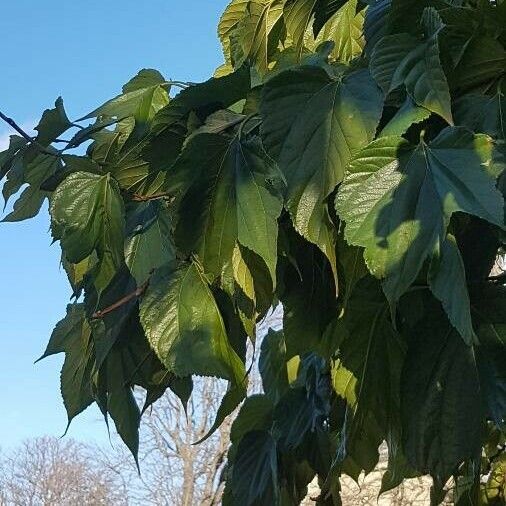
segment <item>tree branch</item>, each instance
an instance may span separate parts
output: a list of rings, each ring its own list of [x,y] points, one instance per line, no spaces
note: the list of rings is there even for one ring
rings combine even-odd
[[[132,292],[126,295],[120,299],[109,306],[101,310],[96,311],[92,316],[93,319],[100,319],[109,313],[117,309],[127,303],[133,299],[138,297],[142,295],[147,288],[149,283],[149,279],[138,287]]]
[[[156,200],[166,197],[171,197],[171,194],[167,192],[161,192],[150,195],[133,194],[131,197],[131,200],[139,202],[143,202],[147,201]]]
[[[31,143],[39,149],[42,153],[50,155],[59,157],[61,155],[58,153],[52,152],[48,150],[48,149],[38,142],[37,142],[35,138],[31,136],[25,131],[11,118],[6,115],[0,111],[0,118],[4,121],[10,126],[26,140]]]

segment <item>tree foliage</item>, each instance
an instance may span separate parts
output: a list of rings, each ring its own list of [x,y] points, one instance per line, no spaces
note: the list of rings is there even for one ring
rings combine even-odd
[[[430,474],[434,479],[433,503],[441,501],[447,481],[453,476],[457,504],[500,504],[504,499],[504,427],[506,412],[506,288],[504,275],[489,274],[504,246],[506,38],[506,2],[502,0],[231,0],[217,27],[226,60],[210,80],[197,84],[168,81],[155,70],[144,69],[123,87],[122,93],[75,123],[68,119],[61,99],[42,115],[35,138],[13,135],[8,149],[0,154],[0,172],[5,200],[21,192],[5,222],[34,217],[49,198],[52,236],[62,246],[62,259],[75,299],[52,335],[45,355],[65,352],[61,389],[70,420],[95,401],[136,456],[141,412],[131,391],[135,385],[147,390],[145,409],[170,388],[186,403],[194,375],[216,376],[230,382],[212,430],[245,399],[247,388],[246,340],[255,341],[255,324],[279,301],[284,309],[283,331],[268,333],[258,357],[264,393],[246,398],[232,429],[224,504],[297,504],[305,496],[307,484],[317,475],[322,491],[318,504],[339,504],[339,478],[342,473],[355,477],[376,467],[380,442],[388,442],[389,462],[381,490],[387,491],[413,475]]]

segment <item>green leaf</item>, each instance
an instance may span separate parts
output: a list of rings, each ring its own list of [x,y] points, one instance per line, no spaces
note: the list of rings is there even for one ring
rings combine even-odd
[[[347,455],[368,472],[372,470],[363,457],[369,453],[376,454],[380,440],[396,430],[395,415],[399,408],[400,375],[405,353],[405,346],[389,319],[389,307],[377,281],[369,277],[358,282],[344,311],[343,321],[346,333],[336,326],[336,331],[342,333],[337,360],[331,372],[334,391],[348,402],[353,414],[346,445]],[[373,426],[378,433],[378,439],[373,438]]]
[[[161,109],[169,103],[169,98],[167,92],[164,88],[165,80],[159,72],[151,69],[143,69],[123,87],[123,93],[105,103],[101,106],[79,120],[79,121],[90,118],[103,116],[121,119],[131,116],[133,116],[142,121],[146,121],[150,119]]]
[[[244,365],[231,346],[226,333],[224,322],[205,279],[195,264],[189,263],[176,268],[162,267],[156,271],[140,303],[140,314],[141,322],[149,342],[166,368],[180,377],[193,374],[222,377],[241,385],[246,374]]]
[[[346,222],[345,237],[349,244],[365,247],[365,258],[369,269],[377,278],[385,278],[384,289],[391,303],[397,301],[416,278],[426,258],[434,254],[446,237],[446,229],[452,214],[458,211],[469,213],[502,227],[504,219],[502,197],[495,187],[495,182],[483,168],[491,159],[492,145],[490,139],[484,136],[474,136],[466,130],[451,127],[442,131],[438,137],[428,144],[422,140],[416,148],[400,137],[381,138],[373,142],[354,158],[336,199],[336,209],[340,217]],[[455,298],[463,295],[454,293]],[[460,318],[452,315],[452,320]]]
[[[245,435],[239,444],[235,461],[232,470],[232,492],[234,499],[234,504],[241,504],[248,506],[255,504],[277,504],[278,489],[277,480],[278,467],[275,441],[267,431],[252,431]]]
[[[277,220],[282,210],[282,202],[277,190],[277,168],[265,153],[258,138],[243,139],[239,134],[231,138],[215,134],[200,134],[190,141],[179,159],[171,170],[173,179],[191,182],[178,208],[179,218],[176,228],[176,243],[187,253],[198,253],[206,272],[219,277],[225,264],[231,261],[236,241],[248,248],[262,258],[269,270],[274,284],[276,277],[277,247]]]
[[[313,16],[318,0],[288,0],[283,11],[286,29],[292,40],[297,57],[300,57],[303,49],[305,35],[308,27]]]
[[[232,52],[231,57],[235,68],[239,67],[246,61],[250,61],[262,76],[267,72],[269,63],[269,58],[271,50],[269,39],[276,24],[283,14],[283,8],[284,0],[250,0],[246,6],[246,10],[242,18],[232,32],[230,38],[232,42]],[[273,46],[276,48],[277,44]]]
[[[283,263],[284,270],[279,297],[283,305],[283,327],[286,346],[287,359],[299,355],[317,348],[322,341],[326,327],[335,316],[337,311],[336,288],[332,282],[332,271],[328,262],[321,252],[314,246],[308,243],[301,238],[293,231],[290,246],[293,250],[289,252],[295,262],[295,266],[287,261]]]
[[[331,407],[329,392],[331,388],[328,366],[325,360],[315,354],[311,353],[306,355],[301,361],[297,379],[285,393],[276,405],[274,413],[274,423],[272,431],[280,449],[284,451],[291,451],[301,447],[305,441],[310,441],[327,431],[327,423],[330,415]]]
[[[118,433],[131,452],[137,463],[137,458],[139,446],[139,437],[140,411],[129,383],[131,371],[126,371],[124,366],[122,354],[119,349],[113,349],[112,353],[108,356],[106,364],[107,386],[107,410],[114,422]]]
[[[313,27],[313,33],[317,36],[320,32],[329,19],[340,9],[347,3],[346,0],[318,0],[315,6],[314,12],[315,11]]]
[[[492,36],[485,34],[482,35],[478,34],[471,38],[466,46],[461,59],[452,74],[452,85],[460,91],[465,90],[471,90],[480,86],[488,86],[489,83],[495,81],[499,76],[504,76],[506,67],[506,51],[503,45]]]
[[[435,253],[431,260],[428,276],[428,280],[431,291],[441,302],[452,324],[459,332],[467,344],[471,344],[476,341],[476,337],[473,327],[471,318],[469,296],[467,290],[464,264],[454,237],[449,234],[440,246],[440,250]]]
[[[488,415],[498,427],[504,428],[506,424],[506,372],[504,366],[506,362],[506,289],[502,286],[490,286],[478,293],[473,301],[473,313],[480,345],[475,348],[480,381],[486,404],[486,410]]]
[[[390,13],[391,0],[377,0],[369,3],[365,13],[364,28],[364,37],[366,41],[365,51],[368,56],[370,55],[376,44],[387,31],[388,25],[388,16]]]
[[[245,435],[252,431],[264,430],[269,431],[271,427],[273,419],[273,414],[274,406],[272,402],[267,396],[258,394],[249,396],[242,405],[240,410],[232,425],[230,433],[230,438],[233,444],[238,444]]]
[[[487,134],[497,139],[506,139],[506,100],[505,96],[506,82],[499,84],[495,93],[492,96],[476,94],[469,94],[462,97],[455,103],[454,112],[456,123],[459,125],[465,126],[476,132]]]
[[[357,12],[357,8],[358,0],[348,0],[323,26],[315,39],[315,47],[318,47],[323,41],[334,41],[334,46],[329,56],[343,63],[347,63],[361,54],[364,46],[363,30],[364,16],[364,11]],[[337,3],[343,3],[339,1]]]
[[[68,118],[64,109],[62,97],[58,97],[55,103],[55,108],[45,110],[39,123],[34,129],[37,130],[38,134],[35,141],[44,146],[47,146],[57,139],[59,136],[72,126],[72,125]]]
[[[426,39],[421,43],[416,36],[405,33],[386,36],[379,40],[371,54],[370,67],[372,75],[383,90],[387,94],[404,85],[409,95],[416,104],[439,115],[449,123],[453,124],[450,95],[447,81],[440,62],[439,51],[438,35],[443,25],[437,13],[432,9],[427,9],[424,13],[424,20]]]
[[[52,235],[55,239],[59,239],[66,258],[72,263],[79,263],[95,251],[98,258],[97,272],[95,276],[95,286],[99,292],[107,286],[123,262],[124,212],[123,203],[117,184],[109,175],[100,175],[82,172],[77,172],[70,175],[60,184],[51,197],[50,207]]]
[[[219,21],[217,30],[218,36],[222,44],[223,52],[227,63],[231,63],[231,50],[230,48],[231,44],[230,39],[241,20],[245,17],[250,0],[232,0],[227,6]]]
[[[466,460],[479,456],[480,448],[482,414],[481,409],[480,389],[473,348],[466,346],[446,320],[445,316],[433,303],[424,310],[430,312],[430,316],[420,321],[411,331],[411,337],[402,376],[402,392],[401,401],[405,442],[404,447],[409,463],[421,473],[428,473],[444,482],[456,471],[458,466]]]
[[[262,136],[267,150],[279,163],[288,183],[287,200],[286,204],[297,231],[320,248],[328,258],[335,270],[335,230],[328,213],[325,200],[342,179],[346,166],[353,154],[373,139],[382,109],[381,94],[366,70],[352,72],[341,80],[333,79],[324,70],[314,67],[302,67],[281,73],[266,84],[263,91],[261,111],[263,117]]]
[[[88,126],[78,130],[70,140],[65,149],[75,148],[92,138],[94,134],[104,129],[109,126],[113,125],[118,120],[108,118],[110,119],[99,119],[94,123]]]
[[[159,111],[153,119],[152,127],[153,131],[158,133],[181,121],[193,110],[201,121],[210,114],[221,109],[225,109],[240,100],[245,98],[251,87],[250,70],[244,66],[234,72],[223,77],[210,79],[202,83],[194,84],[183,90],[163,108]]]
[[[14,204],[13,209],[2,221],[7,222],[13,222],[25,220],[33,217],[37,215],[44,201],[49,196],[48,192],[41,190],[40,188],[43,182],[57,171],[61,167],[61,163],[58,158],[50,155],[43,154],[39,154],[30,162],[23,166],[21,160],[19,168],[23,172],[19,176],[19,180],[10,178],[12,171],[9,174],[9,179],[4,187],[4,195],[6,202],[10,192],[8,183],[14,181],[13,193],[23,186],[24,182],[28,184]]]
[[[389,122],[385,126],[382,130],[380,136],[402,136],[410,127],[423,121],[430,117],[431,112],[423,107],[417,106],[410,97],[407,97],[404,103]]]
[[[271,399],[274,403],[278,402],[281,397],[289,387],[288,376],[286,350],[286,346],[284,340],[283,331],[276,331],[270,328],[262,341],[260,354],[258,362],[258,367],[262,381],[263,389],[267,397]]]
[[[165,203],[158,201],[149,201],[130,205],[127,209],[126,223],[125,262],[139,286],[146,281],[153,270],[175,259],[175,248],[171,234],[171,219]]]
[[[337,249],[338,265],[339,291],[340,298],[342,296],[343,307],[346,307],[357,283],[368,274],[368,270],[363,258],[363,252],[362,248],[354,247],[347,244],[341,232],[338,237]]]
[[[233,251],[231,264],[226,265],[222,273],[222,284],[224,289],[231,297],[245,329],[250,337],[254,339],[256,331],[256,322],[271,307],[273,299],[273,285],[271,276],[263,260],[249,249],[236,244]]]
[[[57,324],[52,334],[46,350],[39,360],[57,353],[65,352],[65,360],[61,372],[61,392],[68,417],[69,426],[72,419],[87,408],[93,401],[91,382],[91,377],[94,365],[94,359],[93,346],[91,338],[91,329],[85,318],[84,308],[83,304],[67,305],[67,316]]]

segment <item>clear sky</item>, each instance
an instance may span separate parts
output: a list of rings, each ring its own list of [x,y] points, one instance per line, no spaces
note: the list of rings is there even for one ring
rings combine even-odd
[[[2,3],[0,11],[0,31],[3,45],[0,75],[0,110],[27,128],[34,127],[44,108],[52,107],[57,96],[62,95],[70,118],[80,117],[120,91],[121,85],[143,68],[157,68],[167,78],[194,81],[206,80],[222,60],[215,26],[228,0],[16,0]],[[63,356],[51,357],[35,365],[34,361],[43,351],[55,323],[63,316],[70,293],[65,276],[59,266],[59,244],[51,245],[47,212],[45,207],[40,216],[31,221],[13,224],[0,223],[0,382],[3,392],[0,413],[0,448],[11,447],[24,438],[46,434],[60,436],[66,425],[66,417],[59,391],[59,372]],[[98,411],[90,408],[73,422],[68,434],[79,439],[105,441],[107,435]],[[0,149],[4,149],[10,131],[7,125],[0,124]]]

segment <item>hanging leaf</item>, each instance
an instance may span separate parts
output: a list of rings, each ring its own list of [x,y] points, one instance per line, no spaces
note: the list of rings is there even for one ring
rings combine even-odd
[[[57,324],[52,334],[46,350],[39,360],[58,353],[65,353],[65,359],[61,372],[61,392],[67,413],[69,426],[73,418],[86,409],[93,401],[91,378],[94,365],[93,345],[91,339],[91,329],[85,318],[84,308],[82,304],[68,305],[66,317]]]
[[[275,441],[267,431],[252,431],[245,435],[239,444],[232,472],[232,491],[235,503],[247,506],[254,504],[276,504],[278,494],[277,485],[277,462]]]
[[[401,401],[405,442],[404,447],[408,460],[413,467],[422,473],[429,473],[444,483],[463,461],[479,456],[481,424],[481,404],[479,383],[473,350],[463,343],[451,326],[444,324],[445,316],[436,308],[431,310],[431,316],[418,323],[411,331],[412,338],[409,344],[402,376],[402,392]]]
[[[371,471],[378,457],[378,446],[386,436],[398,429],[392,425],[396,419],[389,414],[396,412],[399,408],[400,375],[405,353],[405,346],[389,319],[389,308],[377,282],[369,277],[358,282],[352,294],[343,316],[343,322],[346,332],[337,326],[334,330],[343,335],[336,337],[336,342],[340,341],[338,357],[332,370],[332,384],[337,394],[347,401],[353,411],[353,416],[347,437],[347,456],[367,472]],[[379,439],[372,438],[371,427],[378,433]],[[363,454],[372,454],[371,459],[364,459]]]
[[[244,365],[231,347],[223,321],[207,283],[194,263],[182,264],[179,268],[163,267],[156,271],[140,304],[140,318],[147,337],[151,345],[166,368],[179,376],[194,374],[215,376],[241,383],[245,374]]]

